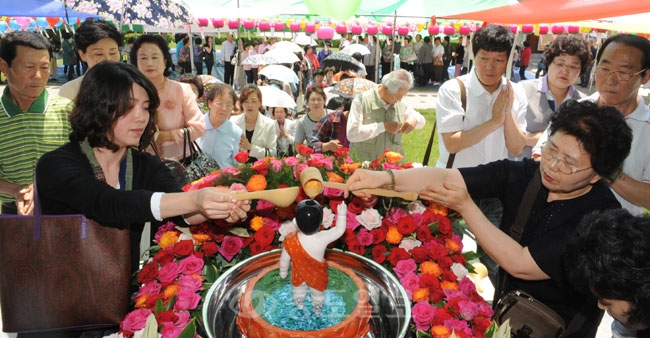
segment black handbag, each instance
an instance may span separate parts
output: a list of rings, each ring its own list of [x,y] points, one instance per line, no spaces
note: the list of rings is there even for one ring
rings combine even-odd
[[[415,64],[414,69],[414,76],[419,78],[424,76],[424,71],[422,65],[418,63],[419,64]]]
[[[212,172],[219,169],[219,165],[213,157],[207,153],[203,152],[196,142],[190,139],[190,132],[188,128],[184,128],[184,141],[183,150],[184,160],[186,160],[185,167],[185,172],[186,182],[192,182],[206,176]],[[190,157],[185,157],[188,147],[190,151]]]

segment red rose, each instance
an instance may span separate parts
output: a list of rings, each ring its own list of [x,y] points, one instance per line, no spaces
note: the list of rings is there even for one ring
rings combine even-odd
[[[450,270],[444,270],[442,276],[442,280],[453,282],[457,281],[457,276]]]
[[[393,247],[390,252],[388,259],[391,265],[394,267],[399,261],[410,258],[410,256],[406,250],[402,248],[397,247]]]
[[[406,215],[408,216],[401,217],[399,221],[398,220],[397,228],[399,232],[403,235],[408,235],[413,233],[418,228],[417,224],[415,220],[411,215]]]
[[[447,307],[440,307],[438,308],[437,308],[434,316],[432,320],[432,325],[444,325],[444,321],[452,319],[454,318],[453,312],[452,314]],[[443,290],[436,290],[436,293],[441,293],[442,295],[441,300],[444,295]],[[433,302],[436,303],[438,302]]]
[[[421,274],[420,277],[419,284],[420,282],[420,287],[424,288],[428,288],[433,290],[436,289],[440,289],[440,283],[437,277],[431,274]]]
[[[166,303],[163,297],[164,295],[165,294],[161,292],[161,293],[156,294],[147,299],[145,303],[145,306],[150,309],[155,309],[156,303],[159,299],[165,304]]]
[[[464,265],[466,264],[466,260],[464,256],[462,254],[459,253],[451,255],[451,258],[453,262],[458,263]]]
[[[174,254],[180,257],[186,257],[190,255],[194,250],[194,245],[192,240],[180,240],[173,248]]]
[[[267,246],[271,244],[275,238],[275,231],[272,230],[269,226],[265,225],[257,231],[254,236],[255,241],[259,243],[263,246]]]
[[[330,199],[329,204],[330,209],[332,210],[336,210],[338,209],[338,205],[342,203],[343,201],[343,199]]]
[[[354,240],[353,240],[346,242],[347,246],[348,246],[348,250],[359,255],[364,255],[364,249],[355,238]]]
[[[217,244],[214,242],[207,242],[202,245],[201,250],[205,255],[205,256],[210,257],[214,256],[217,252],[218,248]]]
[[[343,158],[347,157],[350,151],[350,149],[346,147],[342,147],[337,149],[334,151],[334,156],[338,158]]]
[[[473,324],[472,331],[476,337],[483,337],[488,328],[492,323],[492,322],[489,318],[481,316],[475,316],[472,322]]]
[[[433,288],[435,289],[430,289],[430,293],[429,298],[430,302],[435,304],[441,302],[445,296],[444,291],[440,288]]]
[[[299,154],[302,156],[306,157],[310,155],[314,152],[314,150],[308,146],[301,144],[299,144],[297,149]]]
[[[166,250],[160,250],[153,258],[153,260],[159,264],[160,266],[164,266],[170,262],[174,259],[174,253],[172,249],[168,249]]]
[[[386,259],[386,254],[387,248],[383,245],[376,245],[372,250],[372,256],[374,261],[380,264],[382,264]]]
[[[439,266],[443,269],[449,269],[453,264],[453,262],[451,258],[447,256],[446,256],[438,258],[438,262]]]
[[[436,217],[435,214],[428,209],[427,209],[420,215],[422,216],[421,223],[422,225],[427,227],[428,229],[428,226],[436,221]]]
[[[361,198],[357,197],[354,197],[348,205],[348,211],[353,213],[357,215],[361,214],[361,213],[365,208],[364,202]]]
[[[428,258],[428,251],[426,248],[419,246],[421,247],[416,247],[410,250],[409,252],[411,256],[415,261],[415,262],[419,264],[427,260]]]
[[[248,161],[249,155],[245,150],[234,155],[234,159],[239,163],[245,163]]]
[[[373,229],[369,232],[373,235],[373,244],[377,245],[378,244],[382,243],[385,239],[385,232],[380,228],[378,229]]]
[[[141,284],[145,284],[155,279],[158,275],[158,265],[159,264],[154,261],[150,261],[149,263],[145,264],[138,274],[138,282]]]
[[[436,215],[436,219],[438,223],[438,232],[443,235],[445,235],[442,237],[448,237],[453,234],[453,231],[450,220],[447,217],[439,215]]]
[[[439,258],[446,257],[448,253],[444,246],[434,241],[433,241],[429,247],[429,256],[432,260],[436,260],[437,261],[441,259]]]
[[[173,310],[168,310],[166,311],[162,311],[155,315],[155,317],[158,323],[170,322],[172,323],[178,320],[178,316],[175,314]]]
[[[258,242],[253,242],[252,244],[251,242],[250,249],[251,255],[256,255],[264,252],[264,245],[263,245]]]
[[[422,243],[426,243],[430,241],[432,236],[431,232],[428,226],[423,225],[418,227],[415,232],[416,234],[416,238],[422,242]],[[427,223],[422,223],[425,224]]]
[[[269,168],[268,164],[263,160],[257,160],[252,166],[252,167],[255,171],[261,175],[266,176],[268,172]]]

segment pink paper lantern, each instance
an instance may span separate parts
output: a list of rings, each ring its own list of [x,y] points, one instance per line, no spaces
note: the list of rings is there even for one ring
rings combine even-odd
[[[569,26],[568,27],[568,33],[579,33],[580,31],[580,27],[578,26],[571,25]]]
[[[350,26],[350,30],[352,34],[357,35],[358,35],[362,34],[363,30],[363,27],[358,24],[354,24]]]
[[[336,32],[336,33],[341,34],[346,34],[347,32],[347,26],[343,23],[338,23],[335,28]]]
[[[408,27],[404,26],[399,26],[397,30],[398,35],[405,36],[403,35],[408,35],[409,31]]]
[[[231,29],[238,29],[239,27],[239,21],[237,20],[228,20],[228,28]]]
[[[299,32],[301,30],[301,26],[299,22],[293,22],[295,23],[291,23],[289,27],[291,32]]]
[[[259,31],[270,31],[271,27],[270,23],[267,21],[263,21],[258,24]]]
[[[548,25],[544,24],[540,24],[539,29],[539,34],[548,34],[549,30],[549,29]]]
[[[455,28],[450,26],[445,26],[443,32],[446,35],[451,35],[455,34]]]
[[[428,31],[430,35],[438,35],[440,32],[440,27],[436,25],[431,25],[428,27]]]
[[[206,18],[198,18],[197,21],[198,26],[200,27],[204,27],[208,26],[209,22],[210,21]]]
[[[274,30],[277,31],[284,31],[286,27],[286,26],[284,22],[276,22],[274,25]]]
[[[370,25],[366,27],[366,30],[367,34],[371,35],[375,35],[378,34],[379,30],[379,28],[375,25]]]
[[[244,29],[249,30],[253,30],[255,27],[255,22],[252,20],[247,20],[243,22],[243,25]]]
[[[316,32],[316,27],[315,23],[306,23],[305,26],[305,32],[309,34],[312,34]],[[331,27],[330,28],[331,30]]]
[[[393,30],[391,26],[386,25],[382,25],[381,30],[382,34],[388,35],[392,35],[393,34]]]
[[[462,35],[469,35],[471,32],[471,27],[466,25],[459,27],[459,33]]]
[[[565,31],[565,27],[561,25],[552,25],[551,27],[551,31],[552,33],[557,35],[558,34],[563,34]]]
[[[517,34],[518,29],[518,25],[514,24],[512,24],[507,27],[515,34]]]
[[[525,24],[523,25],[522,26],[522,32],[526,34],[529,34],[533,32],[534,30],[534,26],[531,24]]]
[[[219,28],[224,27],[224,20],[222,19],[214,19],[214,17],[211,21],[214,28]]]
[[[334,36],[334,29],[328,26],[322,26],[320,27],[319,27],[316,33],[318,39],[323,40],[331,40]]]

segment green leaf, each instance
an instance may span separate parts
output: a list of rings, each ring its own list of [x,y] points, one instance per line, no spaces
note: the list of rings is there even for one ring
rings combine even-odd
[[[142,336],[142,338],[157,338],[158,336],[158,324],[154,314],[150,314],[147,319],[146,322]]]
[[[165,308],[166,311],[172,310],[175,303],[177,299],[176,295],[173,295],[166,307]]]
[[[184,227],[176,226],[175,229],[180,231],[180,232],[189,236],[190,237],[192,237],[192,234],[189,227]]]
[[[246,238],[250,236],[248,232],[245,228],[234,227],[234,228],[229,229],[228,232],[237,236]]]
[[[427,332],[426,331],[418,330],[417,330],[416,334],[416,338],[433,338],[433,336]]]
[[[178,337],[179,338],[194,338],[196,334],[196,326],[194,322],[194,320],[192,320],[182,331]]]
[[[476,252],[469,251],[462,254],[465,257],[466,261],[470,261],[476,259],[477,259],[483,256],[484,255]]]
[[[160,299],[160,298],[156,300],[155,307],[155,314],[157,314],[163,311],[164,309],[162,299]]]
[[[217,268],[214,264],[209,264],[204,267],[204,273],[203,275],[205,279],[204,284],[207,282],[212,283],[218,278],[219,274],[219,272]]]

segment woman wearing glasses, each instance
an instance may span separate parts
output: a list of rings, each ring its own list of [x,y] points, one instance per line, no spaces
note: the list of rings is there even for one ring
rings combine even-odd
[[[583,40],[573,36],[563,36],[555,39],[551,44],[546,52],[544,61],[547,71],[546,75],[537,79],[525,80],[520,83],[525,90],[528,102],[526,117],[527,126],[526,131],[526,146],[523,152],[517,159],[531,157],[532,149],[536,144],[542,132],[547,128],[551,116],[561,103],[569,99],[579,100],[587,96],[578,90],[574,85],[586,68],[591,59],[587,44]]]
[[[419,191],[420,198],[442,204],[461,213],[479,243],[493,260],[499,264],[507,276],[502,292],[518,289],[526,292],[558,313],[568,324],[580,309],[586,320],[570,337],[594,337],[603,312],[598,308],[596,299],[586,290],[575,290],[568,279],[569,267],[565,266],[565,247],[583,216],[592,211],[616,208],[620,205],[602,178],[609,177],[618,170],[629,152],[632,135],[621,114],[612,107],[598,107],[595,103],[570,100],[561,105],[558,112],[551,118],[550,135],[539,163],[529,158],[522,161],[502,160],[471,168],[447,169],[426,167],[391,172],[358,170],[348,179],[348,187],[353,193],[360,189],[387,186],[399,191]],[[519,242],[509,236],[509,230],[514,223],[528,185],[536,179],[538,183],[531,211],[520,221],[523,225],[523,234]],[[473,201],[475,197],[498,197],[503,205],[501,230],[495,229]],[[370,196],[357,192],[363,199]]]
[[[211,155],[217,162],[220,168],[234,167],[235,163],[234,156],[239,150],[239,145],[243,132],[241,128],[233,123],[229,120],[233,111],[237,100],[237,96],[232,86],[222,83],[215,84],[205,95],[210,113],[204,115],[204,120],[206,128],[205,134],[196,141],[203,151]]]

